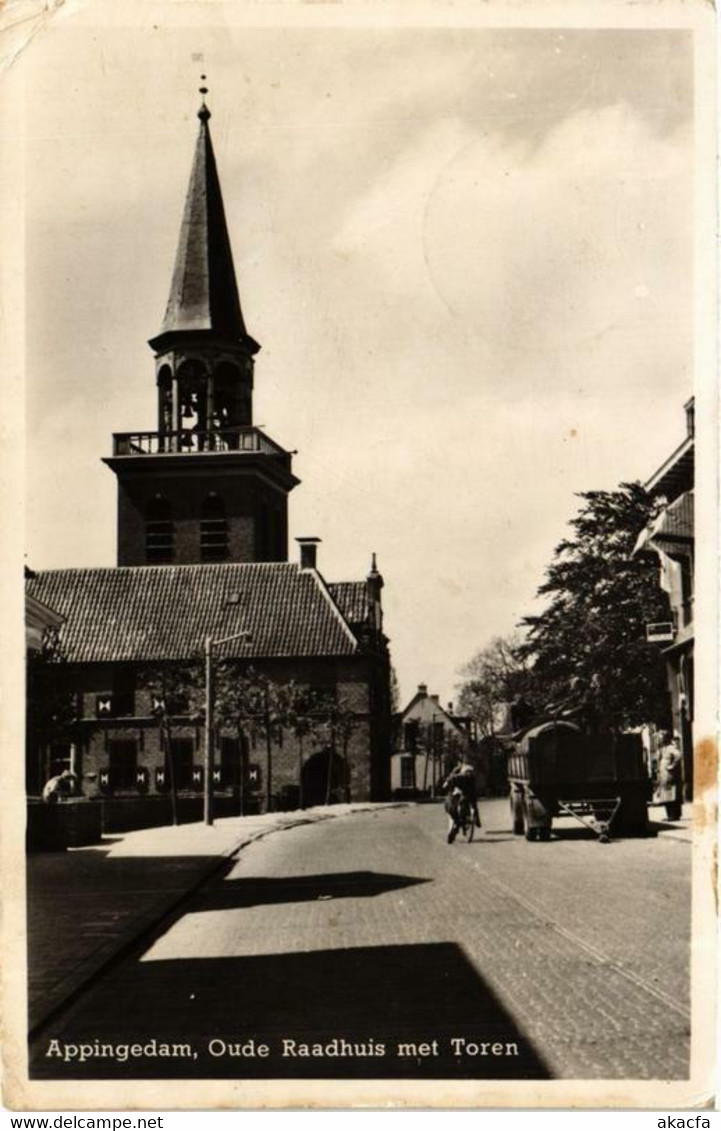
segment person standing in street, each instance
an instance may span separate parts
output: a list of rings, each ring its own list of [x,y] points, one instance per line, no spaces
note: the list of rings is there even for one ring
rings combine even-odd
[[[661,796],[665,804],[668,820],[677,820],[681,817],[682,807],[682,758],[679,735],[666,731],[662,734],[662,744],[659,751],[658,774],[658,783]]]

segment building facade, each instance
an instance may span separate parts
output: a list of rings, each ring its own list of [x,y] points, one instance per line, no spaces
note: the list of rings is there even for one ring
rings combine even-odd
[[[393,753],[391,761],[391,789],[393,797],[437,796],[448,771],[459,757],[471,758],[479,774],[479,788],[484,792],[485,776],[479,763],[474,723],[470,718],[455,715],[450,704],[445,709],[440,703],[439,696],[428,692],[427,684],[420,684],[415,694],[404,709],[394,717],[393,738]]]
[[[659,584],[668,593],[673,621],[667,626],[650,626],[650,631],[661,628],[657,636],[665,642],[663,654],[665,658],[673,726],[681,745],[685,798],[691,800],[693,796],[694,639],[694,401],[692,397],[684,407],[686,415],[686,435],[683,441],[644,485],[649,495],[660,502],[660,510],[654,521],[640,536],[634,553],[655,555],[659,563]]]
[[[58,651],[44,672],[45,706],[38,704],[36,725],[29,728],[27,782],[29,794],[38,794],[52,766],[71,763],[87,796],[122,803],[134,822],[150,821],[148,802],[199,800],[205,787],[203,760],[205,709],[199,672],[206,640],[235,639],[215,650],[217,674],[255,683],[256,693],[295,704],[293,709],[258,712],[238,724],[217,724],[213,788],[230,808],[289,808],[326,801],[383,799],[390,791],[390,663],[381,602],[383,581],[374,560],[365,580],[327,583],[317,565],[317,538],[300,538],[300,561],[288,562],[288,495],[300,481],[292,473],[292,455],[253,424],[254,361],[260,345],[248,334],[242,313],[209,125],[210,113],[204,101],[198,114],[200,124],[165,317],[159,333],[150,341],[155,363],[157,430],[114,434],[112,455],[104,460],[117,477],[117,567],[40,571],[27,578],[28,609],[49,606],[58,614]],[[311,693],[304,723],[298,719],[303,687]]]

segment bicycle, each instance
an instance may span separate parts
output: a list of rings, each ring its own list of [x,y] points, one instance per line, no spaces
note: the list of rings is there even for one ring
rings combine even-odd
[[[452,823],[447,834],[447,840],[449,844],[453,843],[460,831],[468,843],[472,842],[475,831],[475,818],[472,805],[466,796],[458,789],[454,789],[447,800],[446,807],[449,817]]]

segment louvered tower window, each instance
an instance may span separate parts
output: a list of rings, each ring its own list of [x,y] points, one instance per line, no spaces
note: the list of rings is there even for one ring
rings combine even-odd
[[[200,538],[201,560],[205,562],[214,562],[227,560],[228,554],[228,528],[225,505],[217,495],[211,495],[206,498],[201,511],[201,521]]]
[[[164,497],[158,496],[148,503],[146,510],[146,560],[148,564],[160,564],[172,562],[174,557],[174,530],[170,503]]]

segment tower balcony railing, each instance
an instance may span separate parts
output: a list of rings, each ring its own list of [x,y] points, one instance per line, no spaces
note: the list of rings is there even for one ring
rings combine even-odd
[[[287,462],[291,455],[273,441],[259,429],[253,426],[206,430],[188,429],[167,432],[151,431],[113,434],[113,456],[139,456],[199,453],[259,453],[278,457]]]

